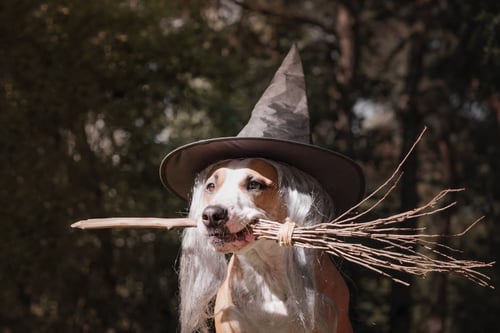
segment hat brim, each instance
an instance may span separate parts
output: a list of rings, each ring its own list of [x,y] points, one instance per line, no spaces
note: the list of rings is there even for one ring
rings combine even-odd
[[[259,157],[289,164],[307,173],[317,179],[334,201],[337,213],[344,212],[360,201],[364,194],[365,183],[363,174],[360,166],[344,155],[313,145],[278,139],[268,138],[236,137],[226,137],[198,141],[193,143],[182,146],[171,152],[164,158],[160,166],[160,178],[166,187],[181,198],[188,200],[197,174],[205,168],[214,163],[228,159]]]

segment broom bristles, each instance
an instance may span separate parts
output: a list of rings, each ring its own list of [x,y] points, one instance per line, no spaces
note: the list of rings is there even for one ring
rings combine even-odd
[[[391,272],[397,271],[420,276],[424,276],[431,272],[445,272],[456,273],[482,286],[493,288],[489,282],[490,278],[476,269],[490,267],[496,262],[483,262],[468,260],[460,260],[439,250],[443,249],[454,252],[458,251],[435,240],[444,237],[461,237],[482,220],[482,217],[476,220],[463,231],[453,235],[429,234],[423,233],[425,228],[400,226],[406,221],[435,214],[453,207],[457,202],[450,203],[440,207],[440,202],[450,193],[462,191],[465,189],[446,189],[441,191],[428,202],[419,207],[387,217],[361,222],[360,219],[372,211],[388,197],[397,186],[402,174],[401,170],[402,166],[421,139],[426,129],[424,129],[393,173],[386,181],[360,202],[330,222],[305,227],[295,226],[293,232],[288,231],[292,238],[288,242],[295,246],[318,249],[352,262],[390,278],[399,283],[408,285],[408,283],[395,277]],[[252,227],[253,233],[259,238],[276,240],[283,244],[281,230],[283,224],[273,221],[260,219]],[[354,213],[362,205],[385,189],[385,193],[372,205],[358,213]],[[379,247],[364,245],[360,242],[368,240],[377,243]],[[424,249],[427,254],[418,251],[418,247]]]

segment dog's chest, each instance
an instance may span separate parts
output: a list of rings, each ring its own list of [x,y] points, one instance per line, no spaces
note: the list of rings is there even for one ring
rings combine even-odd
[[[282,280],[278,280],[279,276],[268,274],[255,274],[255,271],[250,274],[246,274],[244,280],[233,280],[231,284],[231,291],[233,298],[234,305],[242,311],[247,312],[249,317],[266,317],[268,316],[276,318],[289,315],[289,311],[287,305],[287,296],[281,285]]]

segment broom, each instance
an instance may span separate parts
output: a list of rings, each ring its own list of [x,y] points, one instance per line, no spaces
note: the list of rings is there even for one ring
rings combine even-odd
[[[285,223],[263,219],[258,219],[248,226],[256,238],[274,240],[278,241],[281,246],[294,246],[321,250],[366,268],[404,285],[410,284],[394,276],[392,272],[402,272],[423,277],[432,272],[445,272],[458,274],[484,287],[495,288],[489,283],[490,278],[477,270],[481,268],[490,267],[496,262],[484,262],[458,259],[444,252],[460,252],[437,241],[441,237],[461,237],[481,221],[482,217],[473,222],[462,232],[450,235],[432,234],[425,233],[425,227],[405,227],[404,222],[413,219],[438,213],[455,206],[456,201],[442,206],[438,206],[448,194],[465,190],[463,189],[446,189],[441,191],[426,203],[419,207],[387,217],[364,221],[360,220],[382,203],[396,187],[402,175],[401,170],[402,166],[421,139],[426,129],[425,128],[390,177],[374,191],[360,202],[330,222],[322,223],[310,226],[297,226],[293,221],[286,219]],[[187,218],[139,218],[107,218],[82,220],[71,225],[71,227],[85,229],[112,228],[160,228],[165,229],[195,227],[197,221]],[[369,207],[357,213],[358,208],[376,195],[382,192],[382,197]],[[370,245],[366,244],[369,239]]]

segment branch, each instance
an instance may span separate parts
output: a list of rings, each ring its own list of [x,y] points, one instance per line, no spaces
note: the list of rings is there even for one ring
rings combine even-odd
[[[240,0],[231,0],[237,5],[238,5],[244,9],[259,13],[264,15],[286,19],[292,21],[308,24],[314,25],[320,27],[323,31],[334,34],[336,33],[334,26],[330,24],[325,23],[319,20],[316,20],[310,17],[301,16],[286,10],[282,11],[265,7],[257,6],[246,1]]]

